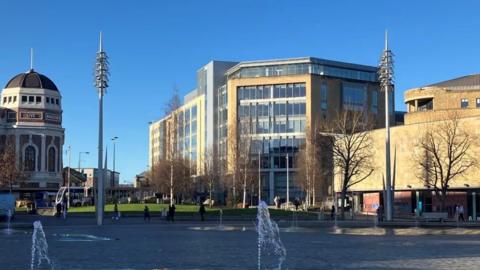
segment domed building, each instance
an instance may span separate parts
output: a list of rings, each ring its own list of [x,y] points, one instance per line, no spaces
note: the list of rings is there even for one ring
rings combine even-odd
[[[24,180],[13,187],[20,195],[40,190],[45,191],[56,191],[63,182],[62,173],[62,150],[64,142],[64,130],[62,126],[62,105],[61,95],[55,83],[44,75],[31,69],[27,72],[16,75],[9,81],[1,92],[0,107],[0,149],[14,145],[17,166],[22,172]]]

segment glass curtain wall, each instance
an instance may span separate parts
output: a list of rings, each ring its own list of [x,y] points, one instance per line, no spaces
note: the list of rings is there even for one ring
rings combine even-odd
[[[286,191],[286,175],[287,161],[286,157],[288,152],[291,183],[291,197],[301,196],[300,190],[295,188],[293,183],[295,167],[293,163],[294,158],[300,146],[305,143],[306,109],[306,87],[305,83],[294,83],[290,84],[261,85],[249,86],[242,86],[237,88],[238,98],[238,105],[237,109],[238,115],[238,126],[243,136],[251,136],[252,141],[251,146],[252,159],[254,164],[258,164],[258,157],[260,152],[261,166],[261,173],[264,174],[272,172],[274,179],[274,194],[278,195],[284,198]],[[268,189],[271,187],[263,183],[263,188],[262,195],[269,195]]]

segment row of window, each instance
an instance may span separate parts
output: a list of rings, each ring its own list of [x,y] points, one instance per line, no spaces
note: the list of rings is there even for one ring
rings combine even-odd
[[[306,103],[269,103],[267,104],[250,104],[240,105],[238,109],[238,114],[240,118],[247,117],[258,117],[279,116],[283,116],[290,115],[288,116],[301,115],[306,115]]]
[[[252,121],[240,122],[239,126],[241,134],[255,134],[278,133],[297,133],[304,132],[306,123],[305,118],[301,119],[287,119],[289,120],[284,119],[280,120],[281,119],[276,119],[276,121]]]
[[[21,97],[21,101],[24,105],[25,103],[32,104],[37,104],[42,103],[42,96],[28,96],[22,95]],[[17,96],[4,96],[3,99],[3,104],[17,103]],[[57,98],[49,97],[45,97],[45,101],[47,104],[51,104],[60,105],[60,100]]]
[[[288,84],[266,85],[248,86],[244,86],[238,87],[238,100],[250,100],[259,99],[282,98],[305,97],[306,93],[306,88],[305,83],[297,83],[293,84]]]
[[[461,98],[461,108],[468,108],[469,104],[469,100],[467,98],[463,98],[462,100]],[[480,108],[480,98],[476,98],[476,108]]]
[[[358,80],[376,82],[378,76],[375,70],[371,72],[351,69],[343,68],[311,63],[302,63],[300,64],[292,64],[256,67],[248,67],[242,68],[230,76],[232,78],[265,77],[279,76],[303,74],[313,74]]]
[[[36,171],[37,157],[36,149],[31,145],[30,145],[25,148],[24,152],[23,165],[23,170],[26,171]],[[56,172],[56,162],[57,158],[56,151],[54,147],[50,147],[48,150],[47,163],[47,168],[48,172]]]
[[[251,150],[252,156],[259,153],[263,154],[282,153],[293,153],[298,151],[299,147],[306,143],[304,138],[291,137],[287,136],[288,137],[280,137],[274,138],[268,137],[264,137],[260,139],[253,139],[251,143]]]

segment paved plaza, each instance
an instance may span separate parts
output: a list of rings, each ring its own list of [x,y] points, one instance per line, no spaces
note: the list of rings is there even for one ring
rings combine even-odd
[[[44,228],[49,247],[49,257],[55,262],[55,269],[257,269],[257,236],[252,222],[226,224],[227,231],[218,231],[215,223],[182,222],[171,224],[155,220],[148,224],[144,224],[141,218],[126,219],[116,222],[107,219],[106,226],[98,227],[94,225],[94,219],[86,218],[73,218],[67,221],[50,218],[43,218]],[[354,228],[334,229],[330,227],[291,228],[287,227],[281,229],[281,238],[287,250],[287,258],[282,269],[451,269],[475,269],[480,263],[480,229],[434,228],[429,229],[417,228],[390,229],[376,228]],[[0,234],[0,255],[1,269],[30,269],[32,229],[19,230],[10,235]]]

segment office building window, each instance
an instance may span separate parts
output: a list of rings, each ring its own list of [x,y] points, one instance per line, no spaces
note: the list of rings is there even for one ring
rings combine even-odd
[[[36,103],[41,103],[41,98],[42,100],[41,96],[36,96]]]
[[[359,84],[347,83],[343,83],[342,95],[343,103],[343,108],[347,110],[360,111],[364,111],[366,102],[366,89],[365,85]]]
[[[326,110],[327,108],[327,89],[328,91],[327,85],[326,83],[322,83],[321,86],[321,94],[320,92],[321,98],[321,108],[322,110]]]
[[[371,104],[371,109],[372,113],[378,113],[378,91],[372,91]]]
[[[476,101],[476,107],[479,108],[480,108],[480,98],[477,98]]]
[[[469,104],[468,99],[464,99],[466,98],[462,99],[461,100],[461,108],[467,108],[468,106],[468,102]]]
[[[29,96],[28,99],[29,103],[33,103],[34,101],[34,96]]]
[[[16,103],[17,99],[17,96],[14,96],[13,98],[13,102]]]

